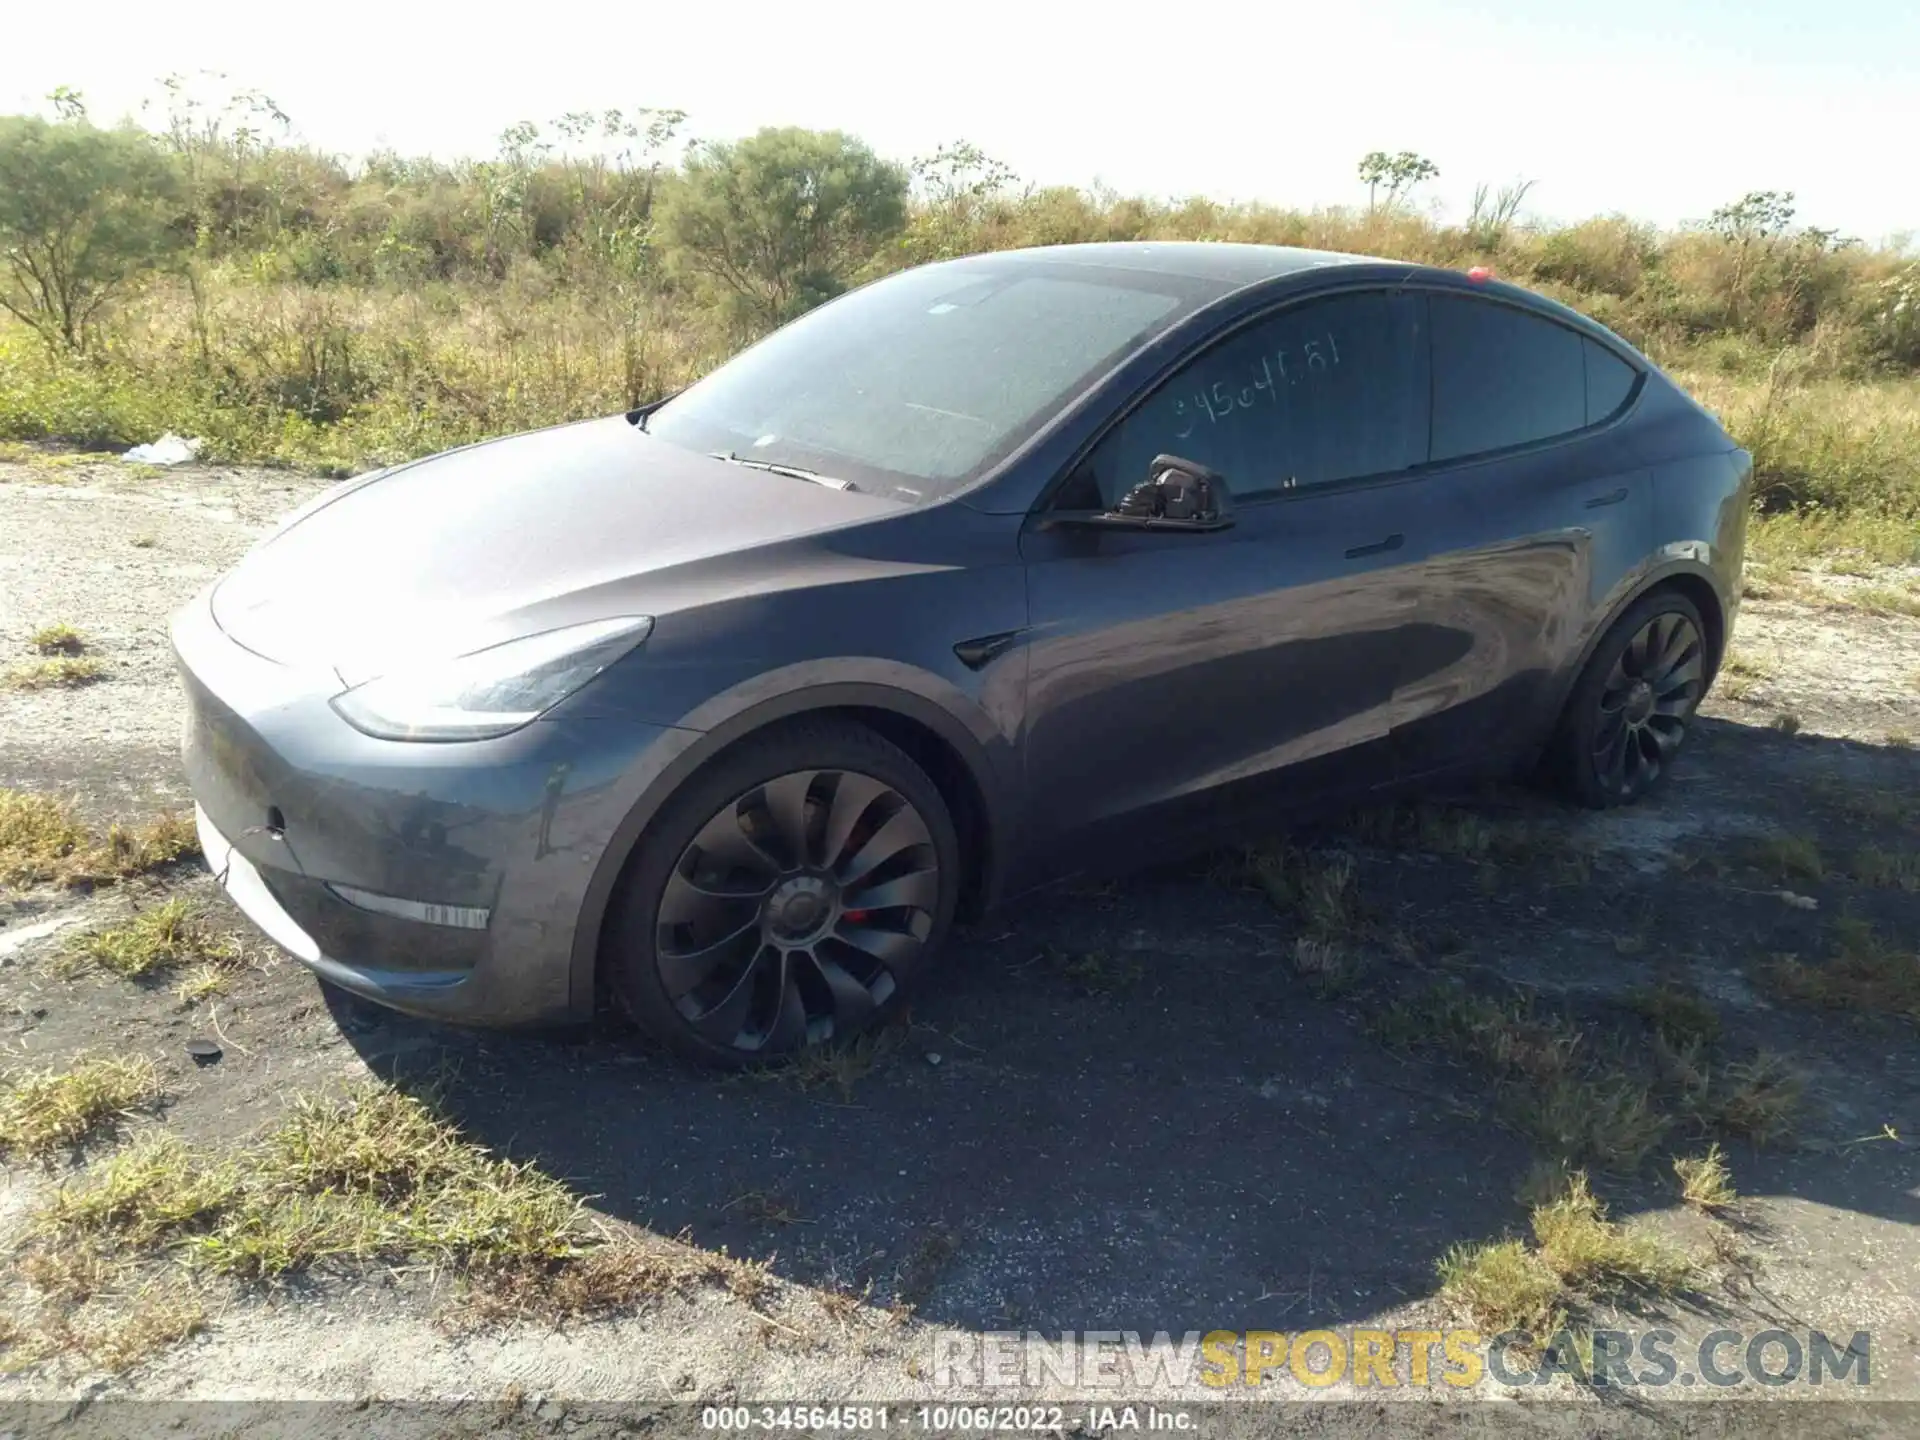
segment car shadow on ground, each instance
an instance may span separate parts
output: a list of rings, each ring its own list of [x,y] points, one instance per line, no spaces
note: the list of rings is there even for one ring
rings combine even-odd
[[[1920,930],[1920,895],[1796,876],[1816,910],[1780,897],[1781,884],[1734,861],[1754,829],[1802,832],[1834,852],[1868,838],[1920,850],[1920,762],[1912,753],[1707,721],[1670,789],[1641,810],[1587,817],[1511,792],[1466,801],[1469,820],[1407,843],[1362,826],[1291,837],[1280,844],[1350,856],[1368,928],[1363,974],[1339,996],[1315,999],[1289,959],[1302,923],[1228,859],[1030,899],[961,939],[905,1024],[840,1064],[737,1077],[692,1070],[664,1058],[609,1023],[568,1039],[464,1033],[389,1015],[329,990],[338,1024],[372,1068],[406,1085],[432,1089],[478,1142],[566,1179],[607,1215],[770,1263],[786,1278],[910,1304],[924,1320],[984,1328],[1249,1329],[1352,1323],[1435,1292],[1435,1260],[1455,1244],[1525,1230],[1518,1193],[1539,1152],[1484,1069],[1382,1040],[1379,1019],[1397,1001],[1448,990],[1535,997],[1593,1040],[1614,1036],[1627,1054],[1650,1041],[1628,1000],[1653,984],[1685,982],[1721,1013],[1726,1064],[1765,1050],[1783,1055],[1806,1079],[1794,1137],[1765,1148],[1724,1136],[1740,1192],[1920,1225],[1920,1194],[1909,1136],[1920,1115],[1920,1065],[1911,1024],[1769,1000],[1755,968],[1785,953],[1819,960],[1837,914],[1864,916],[1909,945]],[[1675,1131],[1633,1172],[1598,1179],[1617,1217],[1676,1204],[1669,1157],[1703,1150],[1711,1137]],[[1479,850],[1479,834],[1521,838]]]

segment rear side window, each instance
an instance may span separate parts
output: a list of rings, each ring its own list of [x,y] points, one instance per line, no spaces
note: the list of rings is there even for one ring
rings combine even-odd
[[[1589,339],[1583,339],[1585,354],[1586,398],[1586,418],[1588,424],[1596,424],[1611,417],[1624,406],[1638,377],[1634,369],[1602,346]]]
[[[1245,498],[1408,469],[1425,461],[1428,383],[1423,297],[1416,293],[1361,292],[1308,301],[1254,322],[1187,363],[1108,433],[1070,483],[1060,503],[1089,504],[1096,486],[1101,504],[1110,505],[1148,476],[1153,457],[1164,452],[1205,464],[1223,474],[1236,497]]]
[[[1432,460],[1441,461],[1533,443],[1581,429],[1588,423],[1588,384],[1584,337],[1570,329],[1512,307],[1476,298],[1436,294],[1431,297],[1433,387]]]

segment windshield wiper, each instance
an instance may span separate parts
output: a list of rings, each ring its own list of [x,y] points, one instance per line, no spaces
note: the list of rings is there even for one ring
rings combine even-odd
[[[708,452],[714,457],[751,468],[804,480],[842,491],[857,493],[858,488],[853,481],[828,476],[800,467],[740,456],[730,451],[722,452]]]

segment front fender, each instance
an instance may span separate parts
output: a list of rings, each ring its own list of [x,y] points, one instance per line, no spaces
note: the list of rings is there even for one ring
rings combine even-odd
[[[620,781],[625,814],[611,832],[587,887],[573,933],[570,988],[573,1011],[591,1013],[600,933],[612,895],[627,861],[660,811],[691,776],[737,742],[770,726],[805,715],[852,709],[881,711],[934,733],[962,763],[982,806],[989,836],[1003,834],[1018,812],[1017,760],[1009,718],[1017,724],[1017,711],[1004,711],[992,700],[1004,689],[1016,703],[1026,657],[1024,646],[986,668],[980,700],[941,678],[911,666],[875,658],[798,664],[763,673],[701,703],[669,733],[672,738],[649,749]],[[997,891],[997,875],[984,876],[989,893]],[[989,843],[988,856],[997,856],[1003,847]]]

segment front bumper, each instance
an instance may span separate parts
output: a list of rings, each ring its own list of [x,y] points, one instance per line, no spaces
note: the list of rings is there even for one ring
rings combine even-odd
[[[376,1002],[423,1016],[481,1025],[537,1025],[585,1018],[593,1009],[592,941],[580,926],[588,889],[640,782],[690,739],[688,732],[607,719],[538,721],[498,740],[437,744],[384,741],[357,732],[329,708],[335,677],[295,671],[247,651],[217,628],[204,593],[173,620],[173,643],[189,707],[182,750],[205,858],[232,900],[271,940],[333,984]]]
[[[368,961],[353,962],[324,952],[319,943],[280,903],[261,873],[213,824],[203,808],[195,804],[196,823],[202,851],[213,874],[232,901],[269,939],[328,981],[355,994],[408,1013],[470,1019],[477,1008],[462,987],[472,980],[476,967],[411,971],[384,969]]]

